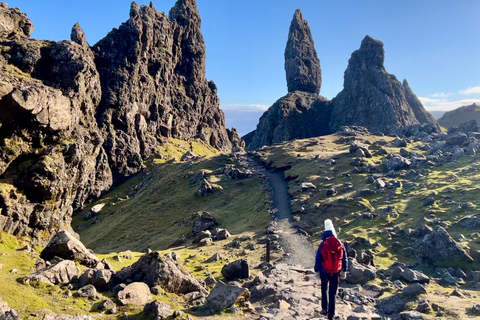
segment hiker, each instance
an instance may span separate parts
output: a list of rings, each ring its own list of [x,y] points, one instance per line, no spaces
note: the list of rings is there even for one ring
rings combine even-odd
[[[328,314],[328,319],[333,319],[335,312],[335,300],[340,279],[340,273],[347,271],[347,258],[345,249],[342,243],[337,239],[337,235],[331,219],[328,219],[324,221],[325,226],[325,230],[322,237],[322,241],[317,251],[314,271],[319,275],[321,282],[322,306],[321,314],[326,315]],[[329,283],[328,300],[327,299],[327,287]]]

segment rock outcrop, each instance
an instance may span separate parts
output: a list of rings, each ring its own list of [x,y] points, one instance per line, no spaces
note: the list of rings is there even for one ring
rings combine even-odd
[[[30,235],[42,242],[47,234],[55,233],[60,229],[69,229],[72,213],[84,206],[87,200],[99,197],[113,185],[142,169],[143,160],[150,156],[158,146],[171,137],[187,140],[198,139],[220,150],[242,149],[243,144],[235,130],[226,130],[223,112],[219,108],[216,84],[205,79],[205,44],[200,30],[201,20],[194,0],[178,0],[168,15],[158,12],[151,6],[140,6],[132,3],[129,20],[111,32],[91,48],[79,23],[75,24],[71,32],[71,41],[41,41],[28,38],[33,29],[33,24],[24,13],[0,3],[0,42],[0,135],[0,229],[18,235]]]
[[[332,100],[334,105],[330,122],[330,129],[334,132],[343,126],[356,125],[368,128],[370,132],[390,134],[399,128],[420,123],[431,123],[439,129],[438,125],[433,117],[425,110],[408,85],[406,81],[402,84],[396,77],[385,70],[384,63],[385,54],[382,42],[367,35],[363,40],[359,49],[352,54],[344,76],[344,89]]]
[[[288,92],[300,91],[319,94],[322,80],[321,73],[320,61],[315,50],[313,38],[307,21],[304,19],[300,9],[297,8],[290,26],[288,39],[285,51],[285,68],[287,79]]]
[[[300,11],[297,9],[291,24],[285,55],[285,67],[287,78],[288,94],[277,101],[262,115],[256,129],[244,137],[247,147],[252,150],[260,149],[263,145],[271,145],[291,140],[326,135],[339,131],[344,126],[361,126],[373,133],[398,134],[407,134],[420,131],[428,133],[439,132],[440,128],[433,116],[427,112],[406,81],[402,84],[392,75],[386,72],[384,65],[384,54],[383,43],[368,36],[365,37],[359,50],[355,51],[349,61],[344,80],[344,89],[331,101],[319,95],[321,84],[320,62],[317,56],[310,30]]]
[[[305,138],[329,134],[329,124],[331,105],[329,100],[319,95],[321,84],[321,76],[320,61],[317,55],[310,29],[300,10],[296,10],[292,20],[285,52],[285,68],[287,80],[288,94],[277,101],[262,115],[255,131],[244,138],[249,149],[255,150],[265,145],[270,145],[299,138]]]

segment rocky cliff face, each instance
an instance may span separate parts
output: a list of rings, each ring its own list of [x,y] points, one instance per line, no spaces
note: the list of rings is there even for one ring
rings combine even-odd
[[[317,55],[310,29],[300,10],[297,8],[291,23],[285,53],[285,67],[288,90],[288,94],[277,101],[262,115],[255,131],[244,138],[250,149],[258,149],[265,145],[269,145],[298,138],[304,138],[328,134],[330,133],[328,125],[330,117],[331,105],[329,100],[319,95],[321,84],[321,76],[320,61]]]
[[[51,232],[63,227],[68,229],[73,211],[82,207],[89,198],[97,197],[110,188],[113,183],[140,170],[144,159],[152,154],[155,148],[169,137],[184,139],[198,138],[221,150],[230,150],[233,144],[241,147],[242,143],[235,131],[226,130],[214,83],[205,81],[205,48],[200,29],[200,17],[194,0],[178,0],[168,17],[154,8],[132,4],[129,20],[113,31],[91,49],[79,24],[73,27],[70,41],[53,42],[28,39],[34,27],[25,14],[0,2],[0,15],[5,23],[0,24],[0,228],[16,235],[28,234],[44,241]]]
[[[367,127],[372,132],[381,132],[387,134],[393,133],[398,128],[421,123],[430,123],[438,127],[435,120],[423,107],[406,82],[402,85],[394,75],[390,74],[385,70],[384,63],[385,52],[381,41],[366,36],[361,43],[361,47],[352,54],[344,78],[344,89],[333,99],[334,107],[330,124],[331,130],[334,132],[342,126],[355,125]]]
[[[99,125],[106,138],[105,146],[115,175],[127,176],[137,171],[143,159],[150,156],[156,147],[165,138],[172,137],[183,139],[198,138],[221,150],[232,149],[225,126],[223,113],[219,108],[217,89],[213,81],[207,82],[205,78],[205,45],[200,29],[201,20],[194,0],[177,1],[167,17],[164,13],[157,12],[153,6],[140,8],[134,3],[131,8],[129,20],[111,32],[94,46],[95,60],[100,75],[102,87],[102,99],[98,112]]]

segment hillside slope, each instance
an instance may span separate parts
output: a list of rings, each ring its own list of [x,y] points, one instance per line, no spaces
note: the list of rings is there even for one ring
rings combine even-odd
[[[460,107],[454,110],[450,111],[444,113],[442,117],[437,120],[440,125],[445,128],[449,128],[451,127],[458,126],[459,124],[473,120],[475,120],[480,124],[480,106],[477,106],[474,102],[474,104],[467,106]]]

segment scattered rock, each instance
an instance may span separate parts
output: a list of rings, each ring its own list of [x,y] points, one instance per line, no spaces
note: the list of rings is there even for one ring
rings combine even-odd
[[[185,270],[178,261],[173,260],[171,257],[154,252],[152,252],[142,256],[139,260],[130,266],[124,268],[117,273],[118,278],[125,280],[121,282],[133,281],[143,281],[151,287],[159,286],[168,292],[180,294],[184,294],[195,291],[205,292],[205,290],[202,285]]]
[[[207,297],[207,306],[216,310],[228,308],[237,303],[242,303],[240,302],[246,301],[250,298],[250,294],[249,290],[233,284],[226,284],[219,280],[218,282]]]
[[[374,267],[361,265],[356,260],[352,258],[348,258],[348,272],[346,273],[346,277],[345,281],[349,283],[361,284],[367,282],[376,278],[376,271]]]
[[[217,229],[216,239],[219,240],[223,240],[227,239],[232,236],[231,235],[226,229]]]
[[[97,291],[95,287],[92,285],[86,285],[78,290],[76,294],[75,292],[75,296],[80,297],[87,298],[92,300],[96,299],[97,295]]]
[[[402,292],[405,296],[410,297],[416,297],[422,294],[426,294],[427,292],[424,286],[419,283],[415,283],[405,288]]]
[[[172,309],[171,309],[170,305],[164,303],[160,301],[154,301],[145,305],[144,310],[143,308],[144,313],[150,313],[154,315],[156,320],[157,319],[163,319],[168,317],[172,315],[173,313]]]
[[[224,266],[221,271],[222,275],[229,281],[233,280],[244,279],[248,278],[250,276],[249,265],[247,261],[243,259],[241,259],[230,263]]]
[[[46,268],[39,270],[24,277],[24,282],[41,282],[54,285],[65,285],[71,282],[73,278],[79,274],[80,270],[73,261],[68,260],[64,260],[52,265],[51,265]]]
[[[196,235],[203,231],[211,229],[216,226],[218,225],[218,223],[214,217],[210,213],[206,212],[199,212],[194,215],[193,227],[193,231],[194,235]]]
[[[218,191],[222,191],[223,189],[222,187],[217,184],[211,182],[205,179],[204,178],[198,189],[197,193],[199,197],[206,197],[209,193],[213,193]]]
[[[471,256],[455,242],[444,228],[440,226],[436,226],[431,233],[425,236],[416,249],[416,255],[420,258],[429,263],[438,264],[438,263],[447,265],[452,261],[457,261],[472,262],[473,260]]]
[[[151,294],[150,289],[146,283],[140,282],[135,282],[126,286],[122,291],[118,292],[117,296],[122,305],[134,305],[141,306],[147,304],[151,298]]]
[[[48,261],[52,259],[57,256],[63,259],[76,261],[83,265],[90,267],[95,267],[99,261],[97,257],[92,253],[77,239],[67,231],[61,231],[55,235],[41,253],[41,258]]]

